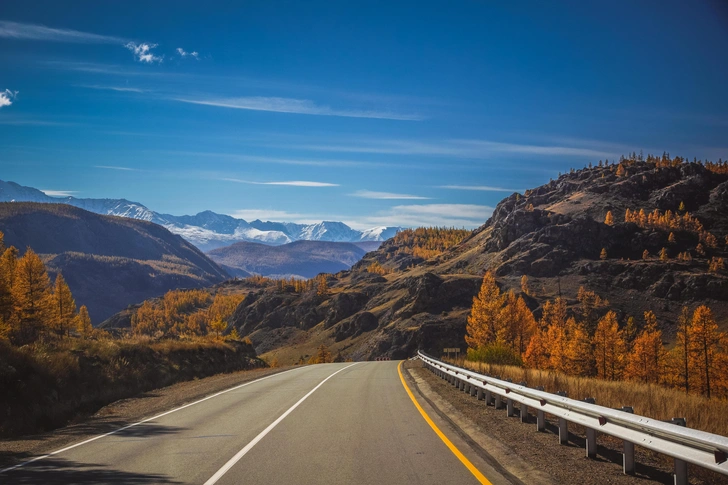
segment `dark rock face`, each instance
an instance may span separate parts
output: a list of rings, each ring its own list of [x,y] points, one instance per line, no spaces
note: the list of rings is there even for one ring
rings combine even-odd
[[[360,310],[368,300],[366,294],[359,292],[350,292],[346,293],[340,293],[336,295],[331,299],[329,309],[324,321],[324,328],[329,328],[344,319],[347,318]]]
[[[369,312],[365,311],[357,314],[352,318],[342,323],[337,327],[334,335],[337,342],[349,337],[353,338],[370,331],[375,330],[378,326],[378,320],[376,316]]]

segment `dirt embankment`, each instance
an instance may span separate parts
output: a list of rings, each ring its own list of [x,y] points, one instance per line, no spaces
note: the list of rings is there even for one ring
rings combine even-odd
[[[110,339],[95,341],[67,339],[51,346],[40,344],[18,348],[0,342],[0,438],[45,431],[62,426],[75,419],[92,414],[106,404],[178,382],[201,378],[221,373],[231,372],[266,366],[257,356],[251,345],[240,342],[183,342],[179,341],[143,342]]]

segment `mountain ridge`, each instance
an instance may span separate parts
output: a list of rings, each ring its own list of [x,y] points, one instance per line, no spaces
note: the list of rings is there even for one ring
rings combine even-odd
[[[310,240],[340,242],[381,241],[386,240],[402,228],[398,227],[380,226],[361,231],[356,230],[341,222],[333,221],[324,221],[313,224],[304,224],[255,220],[250,222],[241,219],[207,210],[191,215],[177,216],[155,212],[140,203],[123,199],[98,199],[48,196],[41,190],[21,185],[14,182],[0,181],[0,202],[30,202],[66,204],[99,214],[124,217],[152,222],[165,227],[171,232],[181,236],[203,251],[207,251],[242,241],[256,242],[271,245],[287,244],[299,240]]]

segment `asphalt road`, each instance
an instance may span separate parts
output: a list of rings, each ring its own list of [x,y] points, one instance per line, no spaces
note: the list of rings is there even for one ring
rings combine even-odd
[[[51,483],[138,484],[156,483],[213,484],[443,484],[508,483],[457,436],[420,397],[417,401],[446,438],[439,436],[416,407],[400,379],[396,362],[364,362],[307,366],[260,379],[178,410],[0,474],[1,484]],[[463,458],[487,478],[486,483],[464,464]]]

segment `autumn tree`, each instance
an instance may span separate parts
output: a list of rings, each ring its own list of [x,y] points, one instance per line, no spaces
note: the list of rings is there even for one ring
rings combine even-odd
[[[32,249],[28,248],[23,256],[19,259],[15,268],[12,290],[14,316],[18,326],[18,341],[24,343],[32,342],[36,339],[43,328],[44,323],[48,321],[51,295],[50,288],[50,281],[44,264],[40,258]]]
[[[328,363],[332,362],[332,355],[328,348],[323,344],[321,344],[318,349],[316,354],[310,358],[308,363],[311,364]]]
[[[691,330],[691,316],[687,306],[683,306],[677,321],[676,344],[672,352],[674,359],[678,365],[676,370],[680,381],[687,394],[690,390],[691,349],[692,347]]]
[[[584,324],[577,322],[572,318],[567,323],[567,330],[568,340],[565,352],[564,366],[564,370],[567,374],[579,376],[588,376],[592,375],[594,366],[594,353],[588,330]]]
[[[648,250],[645,249],[642,254],[642,259],[645,260],[649,259],[650,255]]]
[[[721,350],[721,346],[726,336],[719,332],[717,324],[709,307],[701,305],[694,311],[691,323],[688,329],[690,337],[690,353],[694,371],[692,373],[694,377],[699,391],[710,399],[717,375],[726,370],[717,368],[717,357]]]
[[[590,333],[594,331],[597,321],[597,314],[600,309],[608,305],[608,301],[602,298],[592,290],[586,290],[582,285],[577,292],[577,299],[580,304],[580,315],[587,328]]]
[[[672,232],[670,232],[668,238],[668,243],[673,244],[677,243],[676,242],[676,239],[674,233]]]
[[[322,274],[317,277],[318,281],[317,290],[317,296],[324,298],[329,295],[329,287],[326,275]]]
[[[625,377],[647,383],[659,383],[661,380],[661,374],[663,370],[665,361],[665,352],[662,340],[662,333],[657,327],[657,320],[655,314],[650,311],[644,312],[645,324],[644,329],[635,339],[632,345],[632,349],[627,358],[627,364],[625,370]]]
[[[512,289],[507,295],[505,303],[498,315],[498,320],[496,341],[500,343],[504,343],[510,346],[519,355],[523,354],[532,335],[535,330],[536,324],[533,314],[528,307],[522,297],[516,295]]]
[[[528,279],[527,275],[523,274],[520,281],[521,290],[524,294],[529,295],[530,295],[530,291]]]
[[[83,338],[89,338],[92,334],[94,329],[86,306],[82,305],[79,310],[74,320],[77,333]]]
[[[663,247],[660,252],[659,255],[660,262],[661,261],[666,261],[669,259],[667,251],[665,247]]]
[[[70,290],[61,273],[58,273],[56,277],[53,294],[51,299],[50,324],[54,331],[60,336],[69,335],[71,330],[76,312],[76,304]]]
[[[212,320],[209,324],[210,329],[214,334],[217,339],[221,338],[223,332],[227,329],[228,325],[227,321],[219,318]]]
[[[0,258],[0,317],[8,324],[13,310],[12,287],[17,259],[17,249],[13,247],[4,250]]]
[[[474,297],[471,312],[467,320],[465,341],[471,349],[477,349],[489,343],[496,341],[499,331],[499,315],[504,302],[504,298],[497,284],[494,275],[489,270],[484,276],[478,296]]]
[[[606,315],[599,320],[596,330],[592,339],[595,352],[597,375],[600,378],[610,380],[619,380],[622,376],[622,369],[625,345],[622,332],[619,329],[616,313],[610,310]]]
[[[605,260],[608,258],[608,254],[607,253],[606,248],[602,248],[601,252],[600,253],[600,258],[601,260]]]
[[[549,368],[559,370],[563,370],[565,366],[566,350],[568,345],[567,334],[567,312],[565,300],[559,297],[552,302],[548,300],[543,307],[543,312],[540,324],[541,328],[546,329],[546,341],[549,348]]]
[[[606,225],[610,225],[610,226],[614,224],[613,216],[611,211],[608,211],[606,214],[604,222]]]

